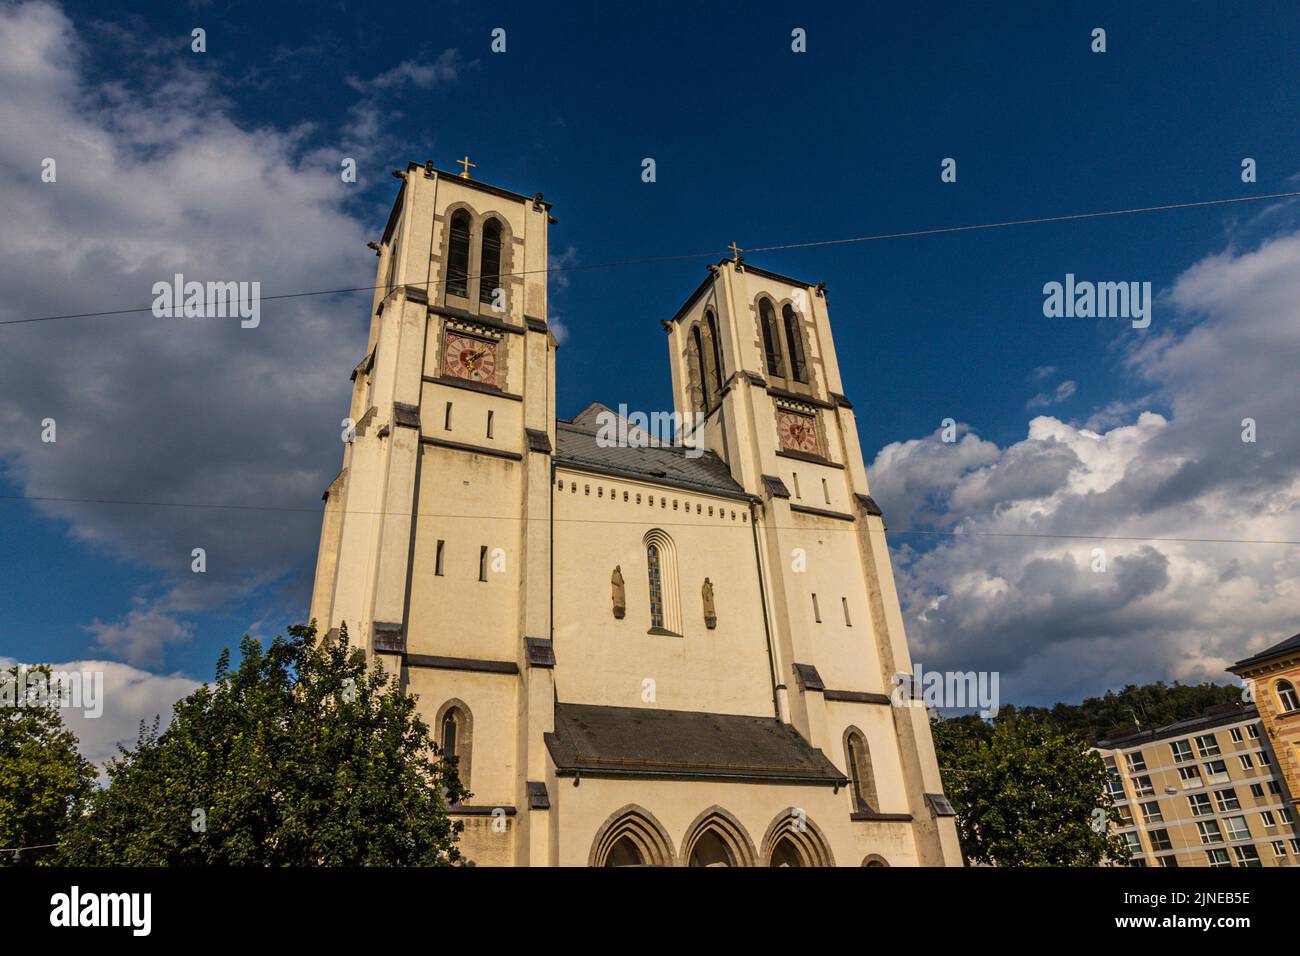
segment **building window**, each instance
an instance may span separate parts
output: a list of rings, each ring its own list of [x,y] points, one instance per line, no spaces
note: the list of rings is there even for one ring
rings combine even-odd
[[[1210,798],[1208,794],[1201,793],[1190,795],[1188,798],[1193,816],[1204,816],[1213,814],[1214,810]]]
[[[501,288],[502,234],[502,226],[500,221],[491,217],[484,223],[481,244],[479,291],[480,302],[494,304],[496,291]]]
[[[798,317],[791,306],[787,304],[783,308],[784,325],[790,360],[791,376],[797,382],[807,384],[808,376],[805,352]]]
[[[1215,760],[1205,764],[1206,776],[1210,783],[1222,783],[1227,782],[1230,778],[1225,762],[1221,760]]]
[[[1274,856],[1280,858],[1284,858],[1287,854],[1285,841],[1281,840],[1274,840],[1271,845],[1273,850]]]
[[[438,742],[444,758],[454,762],[460,782],[464,788],[470,789],[470,763],[472,736],[472,722],[467,708],[458,699],[446,702],[439,711],[436,723]]]
[[[1234,788],[1228,788],[1216,791],[1214,795],[1220,812],[1225,812],[1240,809],[1240,804]]]
[[[1133,818],[1131,808],[1126,804],[1122,804],[1115,807],[1120,819],[1119,828],[1122,828],[1133,825]],[[1123,799],[1122,786],[1118,799]]]
[[[1282,679],[1275,685],[1278,702],[1282,713],[1288,713],[1300,710],[1300,699],[1293,684],[1289,680]]]
[[[1223,822],[1227,830],[1228,840],[1235,841],[1250,839],[1251,835],[1247,822],[1244,816],[1234,816],[1226,817]]]
[[[1273,811],[1269,810],[1265,810],[1261,812],[1261,818],[1263,825],[1267,828],[1272,828],[1277,826],[1277,822]]]
[[[1267,785],[1270,794],[1277,795],[1281,795],[1281,783],[1277,780],[1270,780]],[[1261,792],[1260,796],[1262,796]]]
[[[1134,783],[1135,795],[1139,797],[1153,795],[1155,791],[1150,777],[1145,775],[1134,778]]]
[[[1212,820],[1198,822],[1197,825],[1202,844],[1215,844],[1223,842],[1223,837],[1217,822]]]
[[[1153,823],[1163,822],[1163,818],[1159,803],[1158,801],[1151,801],[1141,804],[1141,808],[1143,816],[1144,824],[1149,825]]]
[[[1194,756],[1190,745],[1186,740],[1172,742],[1170,746],[1174,761],[1180,763],[1192,760]]]
[[[820,614],[818,599],[815,592],[811,594],[814,613],[815,623],[823,623]]]
[[[1260,784],[1256,783],[1250,785],[1251,796],[1257,799],[1262,799],[1264,796],[1264,787]]]
[[[770,300],[764,298],[759,301],[760,323],[762,332],[767,372],[772,376],[785,377],[780,349],[780,341],[775,310]]]
[[[467,298],[468,290],[471,221],[468,212],[464,210],[459,210],[452,216],[449,233],[446,269],[446,289],[448,294]]]
[[[1130,773],[1138,773],[1148,769],[1141,751],[1136,751],[1125,754],[1127,766]]]
[[[1184,789],[1188,789],[1203,786],[1203,781],[1201,777],[1199,768],[1194,765],[1191,766],[1179,768],[1179,773],[1182,780],[1182,785]]]
[[[1172,843],[1167,829],[1162,828],[1153,830],[1149,833],[1149,837],[1153,852],[1158,852],[1172,849]]]
[[[649,594],[651,621],[651,626],[655,628],[664,628],[662,571],[659,550],[655,544],[651,544],[647,549],[647,560],[649,580]]]
[[[698,410],[703,411],[707,410],[709,404],[707,375],[704,363],[704,354],[700,327],[697,323],[691,330],[691,353],[700,382],[698,401]]]
[[[439,539],[436,543],[435,554],[435,567],[434,572],[436,576],[443,576],[444,570],[444,563],[443,565],[445,544],[444,540]]]
[[[486,437],[489,439],[493,439],[494,421],[494,412],[490,409],[487,413]]]
[[[452,427],[452,413],[453,403],[448,402],[445,404],[444,419],[444,429],[450,431]]]
[[[1107,779],[1107,789],[1112,800],[1122,800],[1126,799],[1122,781],[1119,777],[1112,777]]]
[[[794,486],[795,498],[801,500],[801,496],[800,485],[797,473],[792,472],[792,478]]]
[[[826,504],[829,505],[832,503],[830,497],[827,479],[823,478],[822,483],[824,498]]]
[[[1245,867],[1263,867],[1257,850],[1255,846],[1251,845],[1235,846],[1233,849],[1239,865]]]
[[[1260,729],[1258,724],[1247,725],[1247,736],[1253,740],[1258,740],[1260,736]]]
[[[1231,740],[1235,743],[1243,743],[1243,738],[1241,728],[1235,727],[1230,730]]]
[[[488,546],[484,545],[480,549],[479,572],[479,582],[487,582],[487,566]]]
[[[1221,752],[1215,735],[1213,733],[1196,737],[1196,743],[1202,757],[1218,756]]]
[[[1252,755],[1250,753],[1246,753],[1239,756],[1240,763],[1243,770],[1250,770],[1254,768],[1254,763]]]
[[[853,791],[855,810],[860,811],[873,812],[877,807],[877,796],[870,754],[864,735],[855,728],[850,728],[845,735],[846,760]]]
[[[1179,866],[1176,856],[1172,855],[1158,858],[1160,866],[1166,868],[1178,868]]]
[[[647,574],[651,631],[666,631],[672,634],[682,634],[682,627],[680,603],[678,598],[676,550],[671,538],[660,529],[653,529],[642,540],[646,550]]]
[[[1207,856],[1208,866],[1216,868],[1223,867],[1230,867],[1231,863],[1227,851],[1222,849],[1207,850]]]
[[[852,625],[849,609],[847,602],[847,597],[842,597],[842,602],[845,625],[851,627]]]
[[[712,310],[707,310],[705,316],[711,344],[711,353],[713,361],[713,379],[714,387],[719,394],[722,390],[724,379],[722,354],[720,344],[720,340],[716,318]]]

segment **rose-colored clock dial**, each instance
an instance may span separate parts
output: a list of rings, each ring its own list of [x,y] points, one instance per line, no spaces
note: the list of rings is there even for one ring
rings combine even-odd
[[[820,454],[814,421],[811,416],[789,412],[780,412],[778,419],[779,435],[783,448],[810,454]]]
[[[444,367],[447,374],[468,380],[488,384],[495,384],[497,343],[469,336],[449,333],[446,338]]]

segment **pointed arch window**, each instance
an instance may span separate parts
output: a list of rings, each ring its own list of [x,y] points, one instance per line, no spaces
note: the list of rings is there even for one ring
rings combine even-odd
[[[865,738],[861,732],[855,728],[850,728],[845,737],[845,751],[856,811],[874,812],[877,807],[877,794],[869,749]]]
[[[704,353],[699,325],[697,323],[691,330],[691,352],[694,363],[699,376],[699,394],[696,403],[701,412],[707,409],[707,378],[704,363]]]
[[[471,222],[469,213],[465,210],[458,210],[452,217],[450,221],[446,266],[446,294],[464,297],[468,296],[468,285],[470,250]]]
[[[762,299],[759,304],[760,317],[767,373],[774,376],[784,377],[784,370],[782,361],[779,331],[777,324],[775,309],[770,300]]]
[[[438,712],[434,725],[436,729],[437,740],[444,759],[455,764],[456,770],[460,783],[466,790],[470,790],[470,779],[473,730],[471,717],[468,709],[460,700],[455,699],[445,702]]]
[[[497,289],[501,288],[502,236],[502,225],[499,219],[489,218],[483,226],[480,263],[480,301],[484,303],[492,303]]]
[[[1289,680],[1278,680],[1276,687],[1276,692],[1279,704],[1283,713],[1288,713],[1300,710],[1300,698],[1295,687]]]
[[[796,381],[807,385],[808,379],[806,357],[798,317],[791,306],[788,304],[783,307],[783,316],[792,378]]]
[[[714,313],[711,309],[706,311],[705,317],[710,339],[712,361],[713,365],[713,386],[719,394],[722,390],[724,378],[722,357],[718,327]]]

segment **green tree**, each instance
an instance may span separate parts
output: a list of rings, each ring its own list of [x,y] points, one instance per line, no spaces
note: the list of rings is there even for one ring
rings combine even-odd
[[[11,693],[0,708],[0,847],[8,851],[28,847],[39,847],[21,852],[0,852],[0,866],[25,863],[48,864],[56,860],[55,848],[69,824],[79,816],[95,785],[95,767],[78,753],[76,736],[65,728],[60,711],[51,701],[17,700],[18,667],[0,672],[0,681],[7,682]],[[29,668],[29,675],[40,671],[49,680],[49,667]]]
[[[462,825],[449,817],[446,804],[466,797],[451,760],[443,759],[409,696],[378,667],[367,667],[361,650],[350,648],[345,628],[336,640],[316,641],[314,625],[294,627],[266,647],[247,636],[242,640],[240,666],[230,669],[228,648],[219,658],[215,679],[175,705],[171,724],[162,732],[142,725],[135,749],[124,748],[108,767],[109,785],[94,796],[89,813],[74,827],[66,843],[65,862],[84,865],[442,865],[460,861],[456,839]]]
[[[1106,790],[1106,769],[1100,757],[1078,735],[1062,731],[1052,720],[1037,716],[1016,715],[1006,710],[990,725],[972,717],[937,722],[933,730],[946,793],[957,811],[961,843],[969,861],[1002,866],[1094,866],[1104,861],[1126,862],[1129,857],[1127,846],[1105,823],[1120,823]]]

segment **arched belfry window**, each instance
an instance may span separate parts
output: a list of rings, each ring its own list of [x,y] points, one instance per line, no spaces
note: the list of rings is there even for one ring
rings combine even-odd
[[[721,394],[725,377],[723,370],[723,365],[719,333],[716,318],[712,310],[706,310],[706,320],[710,341],[710,350],[713,368],[713,387]]]
[[[1277,698],[1282,712],[1287,713],[1300,710],[1300,700],[1295,687],[1290,681],[1284,679],[1277,682],[1276,689]]]
[[[697,395],[693,396],[698,410],[702,412],[708,408],[707,396],[706,373],[704,363],[704,352],[699,324],[695,324],[691,332],[691,357],[699,378],[700,385]],[[692,387],[688,383],[688,388]]]
[[[444,758],[455,761],[460,782],[466,790],[470,790],[470,763],[472,752],[472,721],[468,707],[461,700],[449,700],[439,710],[434,725],[438,744]]]
[[[869,749],[864,735],[855,728],[850,728],[846,733],[844,742],[846,758],[855,806],[855,810],[871,812],[878,808],[876,788]]]
[[[650,627],[651,633],[667,633],[677,635],[682,633],[680,602],[677,575],[677,560],[675,546],[667,534],[660,529],[654,529],[647,533],[643,541],[646,550]]]
[[[767,372],[772,376],[784,377],[784,372],[781,355],[779,330],[777,324],[775,308],[769,299],[761,299],[759,305],[760,319]]]
[[[479,298],[482,303],[493,303],[496,290],[502,287],[501,271],[502,253],[502,224],[497,218],[488,218],[483,227],[481,246]]]
[[[462,209],[454,213],[450,222],[446,264],[446,294],[464,297],[468,296],[468,285],[471,238],[471,219],[469,213]]]
[[[799,318],[791,306],[788,304],[783,307],[783,314],[787,345],[792,377],[797,382],[807,384],[808,380],[807,364],[802,335],[799,326]]]

